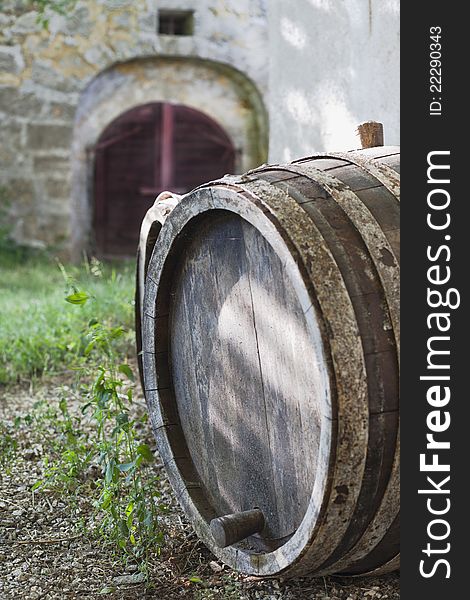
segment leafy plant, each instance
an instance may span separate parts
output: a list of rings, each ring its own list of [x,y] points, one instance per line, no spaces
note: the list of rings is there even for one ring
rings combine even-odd
[[[80,416],[71,417],[65,396],[60,399],[59,411],[48,408],[41,415],[52,422],[55,441],[47,440],[51,447],[53,459],[47,463],[44,478],[33,486],[34,491],[42,489],[78,491],[87,483],[87,474],[92,467],[99,467],[99,474],[93,482],[100,534],[115,543],[124,554],[138,560],[144,568],[149,550],[158,553],[163,540],[159,517],[167,509],[160,501],[157,478],[150,467],[154,457],[150,447],[139,438],[138,428],[147,418],[145,414],[139,417],[133,407],[132,384],[135,378],[129,363],[119,363],[119,341],[125,334],[125,328],[91,318],[83,332],[83,359],[78,368],[78,386],[84,401]],[[79,288],[76,280],[60,266],[68,289],[65,300],[81,311],[88,302],[94,303],[94,295]],[[83,431],[83,418],[91,420],[94,435],[86,436]],[[100,276],[98,263],[94,262],[95,276]],[[94,378],[90,380],[90,374],[94,372]]]
[[[66,372],[66,381],[75,383],[60,388],[59,401],[55,404],[46,399],[36,403],[30,413],[17,418],[20,426],[34,431],[42,457],[43,476],[32,488],[37,493],[59,493],[74,507],[84,501],[95,506],[94,516],[85,526],[116,546],[120,556],[137,561],[145,571],[149,551],[157,555],[163,541],[160,516],[166,511],[159,492],[159,482],[153,468],[153,453],[141,434],[148,418],[133,398],[133,369],[126,359],[133,344],[133,265],[122,264],[119,269],[103,264],[95,258],[86,261],[81,269],[41,259],[19,263],[5,259],[0,251],[0,264],[4,265],[0,282],[0,366],[0,383],[9,384],[25,378]],[[13,427],[0,426],[0,462],[11,460],[18,447]],[[78,402],[70,402],[73,394]]]
[[[70,493],[77,489],[82,483],[85,478],[85,474],[91,463],[93,455],[93,450],[83,429],[81,416],[71,416],[66,396],[65,389],[56,408],[43,401],[35,404],[33,414],[23,418],[30,424],[34,423],[36,430],[40,431],[42,440],[46,445],[47,454],[44,458],[45,471],[43,479],[33,485],[32,491],[45,487]]]
[[[155,459],[149,445],[139,441],[136,431],[137,420],[131,417],[132,388],[125,389],[125,378],[133,379],[132,369],[125,363],[114,369],[112,351],[109,351],[110,364],[98,366],[98,374],[90,390],[89,401],[84,410],[92,409],[97,433],[96,448],[99,452],[98,458],[103,474],[99,481],[101,493],[96,505],[105,515],[99,531],[111,538],[127,553],[139,559],[143,558],[151,547],[158,549],[163,540],[163,536],[158,524],[158,518],[164,506],[159,501],[158,478],[149,473],[148,465]],[[92,337],[102,350],[105,345],[111,350],[113,341],[119,331],[115,329],[105,332],[99,327],[99,334]]]

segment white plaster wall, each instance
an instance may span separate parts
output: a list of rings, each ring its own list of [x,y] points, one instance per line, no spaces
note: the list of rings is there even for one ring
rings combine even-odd
[[[270,100],[269,104],[270,124],[270,161],[286,161],[315,152],[351,149],[361,146],[355,131],[359,123],[366,120],[376,120],[384,123],[385,144],[399,144],[399,0],[269,0],[270,57]]]

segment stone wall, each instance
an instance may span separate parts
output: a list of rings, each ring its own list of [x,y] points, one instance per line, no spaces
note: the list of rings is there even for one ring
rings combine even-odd
[[[74,212],[80,203],[72,199],[72,173],[77,155],[71,156],[71,148],[80,132],[74,124],[77,111],[83,115],[82,102],[89,101],[93,82],[103,73],[122,73],[124,68],[143,74],[138,61],[148,64],[149,57],[176,57],[192,65],[194,81],[200,76],[200,65],[212,73],[205,98],[202,86],[198,85],[198,104],[212,115],[220,98],[238,97],[231,105],[238,114],[242,105],[246,113],[242,119],[225,115],[225,122],[239,123],[242,130],[234,133],[244,157],[240,162],[240,168],[253,166],[265,158],[267,132],[266,117],[262,98],[267,93],[267,33],[266,0],[238,0],[232,3],[221,0],[95,0],[78,2],[72,13],[65,16],[49,14],[49,30],[45,31],[37,22],[37,13],[28,9],[28,4],[19,0],[3,1],[0,16],[0,181],[11,201],[15,236],[19,241],[70,248],[71,224],[89,227],[90,220],[77,218]],[[157,34],[157,9],[194,10],[194,35],[181,37]],[[174,102],[191,103],[186,69],[185,84],[178,95],[178,82],[152,79],[153,96],[147,93],[146,101],[159,100],[171,96]],[[127,84],[134,85],[136,102],[145,82],[131,75]],[[115,113],[112,95],[107,98],[110,116]],[[255,136],[260,140],[258,149],[249,143]],[[87,232],[81,232],[80,243],[87,244]],[[106,93],[114,93],[111,85]]]

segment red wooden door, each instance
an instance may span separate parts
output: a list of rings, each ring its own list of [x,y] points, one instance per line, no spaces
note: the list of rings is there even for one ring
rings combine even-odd
[[[157,195],[164,190],[184,193],[205,182],[233,172],[235,153],[232,143],[220,126],[205,114],[185,106],[162,103],[153,103],[134,108],[118,117],[104,130],[96,146],[94,181],[95,204],[94,225],[97,254],[101,256],[132,256],[136,250],[141,221]]]

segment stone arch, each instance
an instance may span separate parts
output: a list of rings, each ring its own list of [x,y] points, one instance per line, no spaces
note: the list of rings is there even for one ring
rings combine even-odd
[[[160,57],[134,60],[115,65],[95,77],[81,94],[75,119],[71,155],[72,182],[71,193],[71,248],[73,258],[78,259],[82,252],[91,248],[93,240],[92,224],[94,147],[101,133],[116,117],[135,106],[151,102],[167,102],[186,105],[209,115],[225,130],[236,148],[236,172],[242,172],[266,161],[268,127],[267,114],[260,94],[253,82],[240,72],[221,63],[192,58],[172,58]]]

